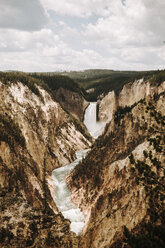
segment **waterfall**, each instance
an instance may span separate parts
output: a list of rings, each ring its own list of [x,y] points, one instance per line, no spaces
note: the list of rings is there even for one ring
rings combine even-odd
[[[82,213],[78,207],[71,201],[71,193],[67,186],[66,182],[65,181],[66,176],[70,171],[74,169],[77,164],[86,156],[88,150],[82,150],[84,151],[79,151],[76,153],[77,159],[73,162],[65,166],[55,169],[52,173],[52,178],[54,179],[55,193],[54,200],[59,210],[63,215],[65,218],[70,220],[71,222],[71,231],[75,232],[76,234],[80,234],[83,228],[84,224],[84,217]],[[105,123],[99,122],[97,122],[96,117],[96,111],[97,103],[95,102],[91,102],[87,108],[85,112],[84,119],[84,123],[86,126],[90,134],[95,138],[97,138],[102,132],[105,125]]]
[[[84,123],[87,128],[89,133],[95,138],[97,138],[103,131],[105,126],[105,122],[103,122],[97,121],[97,102],[90,102],[89,105],[86,110],[84,116]]]

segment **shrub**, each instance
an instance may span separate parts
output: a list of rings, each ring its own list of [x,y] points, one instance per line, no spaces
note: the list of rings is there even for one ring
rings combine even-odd
[[[39,85],[43,87],[47,90],[48,90],[48,88],[46,89],[44,82],[40,80],[34,79],[36,78],[31,77],[24,73],[18,72],[0,72],[0,80],[3,84],[8,85],[15,83],[20,82],[24,85],[26,85],[33,93],[42,98],[40,92],[37,87],[37,85]]]
[[[5,114],[0,113],[0,141],[5,141],[11,147],[9,148],[14,148],[15,144],[15,143],[19,143],[21,146],[25,147],[25,139],[17,123],[14,122],[14,121],[9,115],[5,113]]]

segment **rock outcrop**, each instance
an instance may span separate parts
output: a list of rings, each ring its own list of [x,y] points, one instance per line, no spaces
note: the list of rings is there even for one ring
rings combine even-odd
[[[97,110],[98,108],[97,116],[98,120],[106,122],[109,122],[112,118],[112,117],[115,112],[117,108],[117,98],[114,91],[112,91],[108,93],[101,101],[99,99],[97,106],[98,106]]]
[[[164,166],[165,156],[165,109],[164,105],[165,99],[165,82],[159,85],[141,80],[136,81],[132,84],[125,85],[117,97],[112,91],[100,101],[99,118],[107,122],[104,133],[96,140],[88,154],[82,161],[67,177],[67,182],[72,194],[72,200],[83,211],[85,218],[85,225],[81,236],[77,236],[70,231],[70,222],[64,218],[57,208],[53,200],[54,192],[54,187],[51,175],[52,170],[71,162],[75,159],[75,152],[90,147],[92,141],[84,127],[78,120],[82,118],[82,114],[87,102],[68,91],[59,88],[57,95],[59,102],[65,102],[62,108],[40,84],[34,84],[29,77],[24,80],[4,81],[5,76],[0,84],[0,228],[0,244],[1,248],[20,247],[97,248],[144,247],[164,247],[165,241],[164,237],[165,227],[164,219],[165,215],[165,170]],[[75,109],[71,107],[75,101]],[[73,114],[65,113],[64,109]],[[81,108],[77,110],[79,103]]]
[[[87,148],[91,144],[86,131],[81,124],[63,110],[59,104],[53,100],[49,93],[40,86],[37,85],[29,87],[20,81],[12,82],[5,81],[0,83],[0,173],[0,203],[1,212],[0,217],[0,247],[78,247],[78,239],[75,234],[70,232],[69,220],[65,220],[58,210],[53,200],[54,189],[50,175],[53,169],[69,163],[75,159],[75,151]]]
[[[136,80],[127,84],[124,85],[122,90],[121,91],[117,96],[114,91],[109,92],[103,99],[98,102],[99,107],[98,108],[98,119],[101,121],[109,122],[112,118],[113,115],[116,111],[118,107],[121,107],[130,106],[145,98],[149,96],[153,96],[155,94],[160,94],[165,88],[165,82],[159,85],[153,83],[148,80],[144,80],[142,77],[142,79]]]
[[[65,110],[71,114],[80,121],[82,122],[83,121],[84,113],[85,110],[88,105],[88,103],[80,93],[74,92],[64,88],[60,87],[58,90],[54,91],[54,94],[55,98]]]
[[[10,248],[25,247],[42,247],[69,248],[71,247],[78,248],[78,239],[74,233],[70,232],[70,222],[64,218],[60,213],[55,214],[52,212],[44,212],[40,209],[32,207],[26,199],[19,193],[7,192],[3,191],[0,195],[0,202],[1,200],[0,209],[1,212],[0,217],[0,247],[5,248],[12,247]]]
[[[83,233],[81,243],[81,248],[114,247],[139,247],[140,243],[145,245],[141,247],[162,247],[165,243],[163,233],[165,229],[164,220],[165,199],[164,194],[165,183],[164,170],[164,162],[165,156],[164,143],[165,107],[164,109],[165,95],[163,90],[164,84],[161,84],[157,90],[156,94],[145,94],[134,100],[128,100],[128,104],[134,104],[130,106],[118,108],[111,121],[106,127],[104,134],[97,139],[91,151],[81,164],[76,167],[67,178],[68,185],[72,192],[72,199],[82,210],[86,218],[86,224]]]
[[[49,162],[47,164],[47,171],[51,172],[53,169],[66,164],[72,161],[75,157],[75,151],[83,149],[87,147],[90,143],[77,128],[77,124],[60,106],[57,102],[53,101],[50,95],[46,91],[39,87],[40,96],[35,95],[34,93],[30,91],[28,87],[23,85],[20,81],[16,84],[11,84],[9,87],[1,83],[0,85],[1,89],[0,93],[1,95],[1,111],[10,117],[19,127],[25,140],[27,150],[33,158],[38,164],[43,164],[44,154]]]

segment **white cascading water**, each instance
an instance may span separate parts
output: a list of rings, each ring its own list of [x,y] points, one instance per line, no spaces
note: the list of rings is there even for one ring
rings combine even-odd
[[[71,222],[71,231],[75,232],[76,234],[80,234],[83,228],[84,224],[84,217],[82,213],[78,207],[71,201],[71,193],[67,186],[66,182],[65,181],[66,176],[70,171],[74,169],[77,164],[86,156],[88,149],[85,150],[76,152],[77,159],[73,162],[72,163],[62,167],[53,170],[52,175],[53,180],[54,178],[55,192],[54,200],[56,204],[56,205],[65,218],[70,220]],[[100,135],[103,130],[105,123],[101,123],[96,121],[96,102],[91,102],[93,103],[90,103],[85,112],[84,119],[84,123],[86,126],[90,134],[95,138],[97,138],[99,134]]]
[[[97,102],[90,102],[88,107],[87,108],[85,112],[84,119],[84,123],[87,128],[89,133],[95,138],[97,138],[103,131],[105,126],[105,122],[103,122],[97,121],[97,109],[96,111],[97,106]]]
[[[66,184],[65,179],[66,175],[72,170],[73,170],[76,165],[86,156],[88,149],[82,151],[78,151],[76,154],[77,158],[75,161],[68,165],[59,168],[54,170],[52,173],[52,178],[54,179],[55,191],[54,202],[55,200],[56,205],[65,218],[70,220],[71,222],[71,231],[75,232],[76,234],[80,234],[84,225],[84,217],[82,213],[78,207],[71,201],[71,193]]]

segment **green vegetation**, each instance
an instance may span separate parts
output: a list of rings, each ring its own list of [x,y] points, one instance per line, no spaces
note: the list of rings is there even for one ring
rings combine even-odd
[[[0,80],[4,83],[21,81],[21,82],[29,87],[35,94],[39,95],[39,91],[35,84],[41,85],[45,90],[49,91],[53,91],[58,89],[61,87],[78,93],[82,95],[89,101],[96,101],[101,94],[105,95],[110,91],[114,90],[116,94],[119,94],[125,84],[133,82],[135,80],[142,78],[146,81],[148,80],[154,85],[158,85],[165,80],[165,70],[157,71],[123,71],[105,70],[101,70],[98,69],[94,70],[77,71],[65,72],[57,72],[37,73],[33,73],[27,74],[19,72],[9,72],[5,73],[0,71]],[[86,90],[91,90],[89,89],[93,89],[92,91],[87,93]]]
[[[102,69],[87,69],[89,70],[78,71],[62,72],[62,75],[65,75],[70,77],[79,82],[87,82],[92,80],[96,80],[101,78],[105,78],[109,76],[113,73],[114,73],[114,70]]]
[[[90,178],[94,179],[90,181],[91,186],[90,184],[91,189],[100,189],[100,187],[103,182],[103,180],[101,176],[102,175],[101,170],[102,169],[98,166],[97,165],[94,169],[90,167],[91,163],[91,161],[85,158],[76,166],[76,170],[73,170],[72,173],[72,182],[77,188],[79,185],[79,181],[78,183],[77,179],[81,174],[81,180],[84,181],[89,180]]]
[[[151,147],[150,151],[143,150],[144,159],[141,162],[140,160],[136,161],[132,153],[129,157],[130,161],[134,168],[134,172],[135,170],[139,176],[139,180],[143,182],[144,185],[146,183],[145,182],[150,184],[150,186],[153,184],[162,185],[165,189],[165,184],[161,183],[160,181],[159,174],[162,169],[165,173],[165,169],[159,160],[160,155],[161,156],[165,156],[165,116],[160,113],[156,111],[155,107],[150,101],[149,103],[146,107],[147,111],[150,111],[149,114],[151,118],[149,123],[148,130],[148,134],[146,139]],[[150,162],[153,168],[155,167],[154,171],[146,161]],[[151,151],[155,150],[155,152],[154,153]],[[157,173],[153,172],[156,171]]]
[[[106,95],[109,91],[113,91],[114,90],[116,94],[120,94],[119,93],[122,89],[124,85],[130,82],[132,82],[136,79],[138,79],[142,77],[143,76],[138,74],[140,73],[122,72],[114,72],[109,76],[105,78],[101,78],[96,80],[93,80],[87,83],[85,87],[87,90],[91,88],[94,88],[94,91],[90,93],[88,97],[89,97],[94,100],[95,100],[102,94]],[[83,82],[81,82],[80,86],[84,87]]]
[[[77,119],[76,118],[72,116],[74,127],[75,125],[76,129],[80,131],[80,133],[82,133],[84,137],[88,140],[92,141],[92,138],[86,130],[82,123]]]
[[[135,80],[135,79],[143,77],[144,73],[145,72],[123,71],[103,70],[88,70],[77,72],[64,72],[63,75],[66,75],[70,77],[76,81],[80,87],[86,90],[93,89],[93,91],[92,91],[86,95],[87,100],[92,101],[96,101],[99,96],[103,93],[104,95],[110,91],[114,90],[117,94],[120,92],[124,84],[128,83]]]
[[[165,237],[164,235],[165,231],[165,227],[164,225],[158,226],[160,225],[155,226],[150,222],[148,223],[142,223],[141,228],[141,232],[138,234],[135,233],[135,234],[131,231],[125,226],[124,227],[124,242],[128,244],[130,248],[154,248],[158,247],[160,248],[164,248],[165,241]]]
[[[37,79],[42,80],[48,87],[48,88],[52,90],[52,91],[57,90],[61,87],[68,90],[76,92],[82,95],[86,94],[85,93],[85,91],[79,87],[77,83],[72,79],[67,76],[60,75],[42,74],[34,73],[30,75]]]
[[[142,100],[139,101],[130,106],[120,107],[118,107],[118,108],[114,115],[114,120],[116,124],[120,124],[120,121],[123,117],[124,119],[124,117],[127,113],[131,112],[131,111],[138,103],[142,103],[144,101]]]
[[[104,69],[87,69],[89,70],[77,71],[73,71],[55,72],[51,72],[35,73],[31,73],[31,75],[35,75],[34,74],[41,76],[58,76],[60,75],[68,77],[72,79],[77,82],[87,82],[95,80],[102,78],[106,78],[107,77],[116,71],[112,70]]]
[[[46,88],[46,86],[43,81],[35,79],[36,78],[31,77],[24,73],[20,72],[0,72],[0,81],[4,84],[9,85],[15,83],[20,82],[25,85],[36,95],[41,97],[40,93],[37,87],[37,85],[39,85],[45,88]]]
[[[158,85],[165,80],[165,70],[159,71],[121,71],[93,69],[94,70],[74,71],[69,72],[53,73],[46,73],[46,75],[60,75],[67,76],[74,80],[79,86],[81,88],[87,90],[92,89],[94,90],[85,95],[86,99],[90,101],[96,101],[98,97],[102,94],[106,94],[110,91],[114,90],[116,94],[119,94],[125,84],[141,78],[144,78],[145,81],[150,80],[153,84],[154,85]]]
[[[42,182],[43,196],[44,200],[43,198],[44,204],[44,212],[46,212],[47,208],[47,197],[46,199],[47,195],[47,189],[46,174],[46,159],[44,154],[43,169],[42,167],[43,171],[42,169],[43,176],[42,177]]]
[[[11,149],[14,149],[14,147],[16,143],[21,145],[21,146],[25,147],[25,141],[24,136],[23,136],[21,131],[17,123],[15,123],[13,119],[6,113],[4,114],[0,113],[0,141],[5,141],[9,145]]]
[[[157,70],[159,71],[155,71],[152,76],[151,79],[152,84],[155,85],[155,82],[158,86],[159,85],[163,82],[165,81],[165,70]]]
[[[80,85],[86,89],[94,88],[94,91],[87,96],[91,99],[95,100],[102,94],[106,94],[110,91],[114,90],[117,96],[119,94],[125,84],[132,82],[141,78],[142,78],[146,81],[149,80],[151,81],[153,85],[158,85],[165,80],[165,70],[163,71],[159,71],[139,72],[131,72],[123,71],[125,72],[119,71],[115,71],[105,78],[101,78],[96,80],[92,80],[87,82],[79,82],[79,86]]]
[[[1,245],[4,241],[7,241],[8,244],[10,244],[10,242],[13,238],[14,237],[13,233],[9,230],[2,227],[0,230],[0,241]]]
[[[147,212],[149,217],[150,217],[148,221],[143,221],[140,226],[135,228],[135,230],[130,231],[124,226],[124,242],[128,243],[132,248],[149,247],[156,247],[163,248],[165,243],[165,238],[164,234],[165,230],[165,224],[164,220],[165,216],[164,204],[165,200],[165,169],[164,164],[165,160],[162,161],[165,155],[165,116],[158,112],[157,112],[155,107],[153,103],[150,101],[146,107],[147,112],[150,117],[150,123],[149,123],[147,140],[150,145],[150,149],[146,151],[146,150],[143,151],[144,159],[136,161],[132,153],[129,157],[130,161],[132,165],[130,169],[131,174],[135,177],[137,184],[143,185],[148,199],[149,205]]]
[[[48,86],[51,90],[56,90],[62,87],[78,93],[83,95],[88,101],[96,101],[99,96],[103,93],[104,94],[108,93],[110,91],[115,90],[116,94],[118,94],[121,90],[124,84],[134,81],[136,79],[141,78],[145,75],[148,74],[147,75],[151,73],[152,72],[137,72],[121,71],[105,70],[101,70],[96,70],[75,71],[67,72],[63,72],[59,73],[55,72],[49,73],[34,73],[28,74],[35,78],[43,80]],[[88,93],[85,91],[91,88],[95,89],[92,92]]]
[[[107,143],[115,137],[115,134],[112,132],[111,131],[108,135],[104,135],[104,133],[97,138],[95,142],[95,146],[98,148],[100,148],[104,146],[105,147],[106,146],[107,147],[110,145]],[[105,134],[106,132],[106,128],[108,127],[108,123],[105,128]]]

